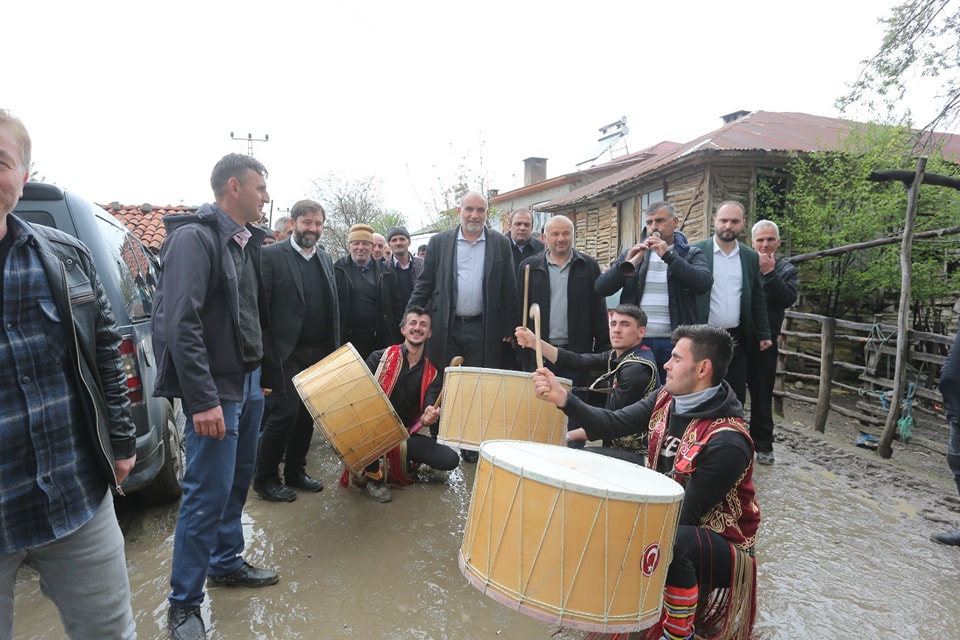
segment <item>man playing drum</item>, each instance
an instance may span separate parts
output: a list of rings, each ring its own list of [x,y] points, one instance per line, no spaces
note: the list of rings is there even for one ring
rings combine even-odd
[[[673,333],[674,346],[670,360],[665,365],[666,381],[662,390],[616,412],[592,407],[564,391],[545,367],[533,374],[538,395],[562,408],[568,416],[589,427],[570,432],[568,437],[611,438],[633,433],[639,424],[649,424],[648,466],[673,478],[685,488],[673,559],[668,569],[661,620],[644,637],[671,640],[693,638],[695,626],[699,637],[745,640],[750,636],[754,620],[756,567],[753,554],[760,517],[753,486],[753,443],[744,424],[742,406],[724,377],[733,352],[733,340],[725,330],[707,325],[679,326]],[[702,589],[710,605],[698,609]]]
[[[578,354],[552,345],[541,339],[541,349],[544,357],[562,368],[589,371],[606,371],[590,385],[590,390],[607,393],[605,407],[610,410],[617,410],[646,398],[658,385],[657,365],[650,348],[642,344],[646,329],[647,317],[644,311],[633,305],[623,304],[612,310],[609,319],[609,338],[613,348],[607,352]],[[647,450],[647,430],[645,425],[639,432],[604,442],[604,447],[587,447],[588,450],[643,465]],[[535,334],[525,327],[518,327],[515,332],[518,344],[524,348],[536,348]]]
[[[341,486],[364,486],[371,497],[378,502],[384,503],[393,500],[387,484],[405,486],[414,483],[414,473],[421,463],[435,469],[448,471],[457,468],[459,461],[458,454],[452,449],[436,442],[439,414],[439,407],[434,404],[439,396],[442,380],[436,368],[424,354],[424,345],[431,335],[431,318],[426,308],[415,306],[408,310],[400,329],[405,342],[372,353],[365,362],[383,389],[411,437],[366,467],[361,477],[345,470],[340,480]]]

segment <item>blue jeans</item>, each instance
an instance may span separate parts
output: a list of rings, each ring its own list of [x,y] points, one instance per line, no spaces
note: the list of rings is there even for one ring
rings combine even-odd
[[[67,635],[72,638],[128,639],[136,637],[129,583],[124,554],[124,540],[116,518],[111,492],[105,489],[106,495],[93,518],[75,531],[51,543],[23,551],[0,554],[0,639],[7,640],[13,637],[13,609],[15,576],[21,564],[29,565],[38,570],[41,592],[56,604]]]
[[[204,596],[203,588],[207,575],[227,575],[242,567],[244,544],[241,516],[253,474],[264,399],[260,385],[260,368],[245,376],[243,401],[221,403],[226,430],[223,440],[198,435],[194,429],[192,416],[188,416],[185,430],[186,444],[186,465],[183,482],[183,493],[175,535],[169,603],[174,606],[200,606]]]

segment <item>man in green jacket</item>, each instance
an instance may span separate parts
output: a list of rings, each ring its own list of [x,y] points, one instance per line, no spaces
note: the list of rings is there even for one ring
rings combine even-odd
[[[713,277],[713,284],[709,292],[698,296],[698,318],[700,322],[726,329],[735,340],[734,354],[725,378],[730,384],[742,404],[746,401],[747,353],[766,350],[772,346],[758,253],[738,240],[745,226],[745,208],[739,201],[730,200],[722,202],[717,208],[713,220],[715,236],[693,244],[703,251]]]

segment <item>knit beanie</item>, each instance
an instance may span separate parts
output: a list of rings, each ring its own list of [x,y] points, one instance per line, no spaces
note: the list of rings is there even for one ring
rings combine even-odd
[[[348,243],[356,242],[358,241],[363,242],[374,243],[373,235],[374,229],[370,226],[366,224],[355,224],[350,229],[348,239]]]

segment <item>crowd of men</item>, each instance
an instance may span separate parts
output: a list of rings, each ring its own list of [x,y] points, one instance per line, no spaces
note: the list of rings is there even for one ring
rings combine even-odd
[[[411,482],[420,464],[447,471],[460,464],[456,452],[436,442],[442,370],[457,355],[465,366],[533,371],[537,336],[524,327],[523,298],[541,307],[541,349],[551,364],[532,373],[539,395],[568,414],[570,443],[601,440],[591,451],[647,466],[672,476],[687,488],[658,634],[670,639],[692,637],[701,584],[728,590],[725,614],[709,624],[752,624],[755,568],[751,554],[760,517],[751,482],[754,462],[773,464],[771,400],[779,322],[797,296],[797,270],[776,257],[780,232],[773,222],[761,221],[752,230],[754,249],[740,242],[747,214],[741,202],[722,202],[714,214],[715,236],[691,245],[680,230],[676,209],[663,201],[645,210],[645,236],[603,272],[596,260],[575,248],[575,225],[563,215],[548,219],[537,239],[530,210],[513,211],[508,235],[489,228],[487,198],[471,191],[460,200],[458,227],[431,237],[423,257],[410,254],[410,234],[397,226],[382,235],[363,223],[350,228],[347,255],[334,262],[320,242],[327,214],[320,203],[302,199],[270,235],[259,225],[268,196],[266,167],[249,155],[229,154],[216,163],[210,179],[214,200],[191,214],[167,216],[153,320],[157,395],[181,399],[187,417],[185,470],[171,566],[168,625],[172,639],[198,639],[206,635],[200,611],[205,585],[261,587],[277,583],[278,572],[246,563],[241,513],[250,487],[263,499],[283,503],[325,488],[306,468],[313,423],[293,386],[293,376],[350,341],[392,403],[412,438],[358,474],[345,474],[341,484],[362,486],[377,503],[391,500],[387,485]],[[9,603],[17,568],[25,561],[37,566],[69,634],[78,637],[134,637],[122,538],[112,511],[110,486],[118,486],[134,464],[134,441],[115,324],[88,252],[76,239],[26,223],[11,213],[29,173],[30,141],[22,122],[0,111],[0,301],[23,312],[17,330],[0,331],[1,376],[5,392],[0,420],[2,459],[36,461],[4,467],[0,588]],[[29,439],[23,424],[57,423],[47,440]],[[12,635],[12,606],[0,609],[0,638]],[[63,492],[54,503],[45,497],[52,476]],[[751,392],[751,422],[745,426],[743,410],[747,386]],[[74,330],[48,330],[58,313]],[[606,297],[620,291],[620,305],[608,314]],[[573,380],[572,394],[560,387],[557,375]],[[71,411],[84,420],[56,420]]]

